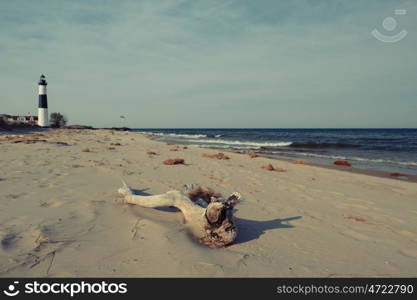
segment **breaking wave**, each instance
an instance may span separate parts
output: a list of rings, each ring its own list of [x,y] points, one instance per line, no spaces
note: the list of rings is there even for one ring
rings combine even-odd
[[[322,154],[310,153],[297,152],[296,154],[292,152],[277,151],[275,152],[271,152],[271,153],[279,155],[280,154],[290,154],[300,156],[312,157],[329,159],[336,160],[348,160],[353,161],[370,162],[372,163],[391,164],[407,166],[417,166],[417,162],[409,161],[397,161],[385,159],[375,159],[351,156],[347,157],[348,156],[332,155],[326,155]]]
[[[361,147],[361,146],[357,144],[339,143],[325,143],[309,142],[301,143],[297,142],[291,144],[291,147],[296,148],[311,148],[315,149],[330,148],[356,148]]]
[[[293,143],[291,142],[251,142],[247,141],[229,140],[216,139],[216,140],[202,139],[192,141],[195,143],[203,143],[207,145],[213,144],[217,144],[229,146],[239,146],[246,147],[244,146],[253,147],[284,147],[289,146]]]
[[[214,135],[208,134],[183,134],[171,133],[151,132],[140,132],[138,133],[150,134],[163,137],[169,137],[186,139],[190,139],[209,138],[217,138],[223,136],[219,134]]]

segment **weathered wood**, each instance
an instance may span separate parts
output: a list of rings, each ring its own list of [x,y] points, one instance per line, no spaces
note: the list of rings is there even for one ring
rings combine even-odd
[[[159,195],[144,196],[135,194],[130,187],[123,182],[123,187],[118,190],[119,194],[123,195],[125,203],[133,204],[145,207],[153,208],[171,206],[178,208],[184,215],[185,220],[190,226],[194,235],[204,244],[210,247],[223,247],[233,242],[237,235],[237,229],[234,223],[233,215],[234,207],[242,197],[239,193],[234,193],[226,199],[220,198],[220,194],[206,188],[199,187],[195,188],[193,185],[186,186],[184,191],[173,190]]]

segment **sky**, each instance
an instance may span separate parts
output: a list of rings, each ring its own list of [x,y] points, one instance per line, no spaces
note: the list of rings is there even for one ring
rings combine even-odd
[[[312,0],[308,1],[250,0],[137,0],[133,1],[79,0],[0,0],[0,113],[18,114],[37,113],[37,84],[40,74],[45,74],[48,82],[49,112],[60,112],[67,116],[69,123],[101,127],[124,126],[136,128],[296,128],[417,127],[417,1],[379,0]],[[397,43],[381,42],[370,33],[375,29],[387,36],[393,36],[405,30],[409,33]],[[390,31],[382,24],[387,17],[394,18],[398,27]],[[406,9],[406,15],[395,15],[395,9]]]

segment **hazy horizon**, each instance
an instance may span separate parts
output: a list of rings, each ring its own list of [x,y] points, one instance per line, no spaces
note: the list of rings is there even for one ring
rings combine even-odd
[[[70,124],[83,124],[97,127],[164,128],[288,128],[294,129],[313,128],[417,128],[417,88],[416,84],[417,62],[415,57],[417,52],[417,1],[376,1],[278,1],[266,0],[254,2],[249,0],[215,1],[170,0],[166,1],[105,1],[19,0],[0,2],[0,57],[2,68],[0,75],[2,94],[0,98],[0,113],[16,114],[37,113],[37,82],[41,74],[45,74],[48,85],[49,112],[60,112],[67,116]],[[405,38],[395,43],[383,43],[370,33],[375,29],[390,36],[407,29]],[[388,16],[397,20],[397,27],[389,33],[381,24]],[[396,9],[406,9],[406,15],[394,15]]]

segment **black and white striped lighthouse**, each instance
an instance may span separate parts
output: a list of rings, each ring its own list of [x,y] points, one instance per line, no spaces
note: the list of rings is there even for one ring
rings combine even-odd
[[[42,74],[38,83],[39,96],[38,115],[38,125],[44,127],[45,127],[49,126],[48,115],[47,93],[47,87],[46,89],[47,83],[45,79],[45,76]]]

